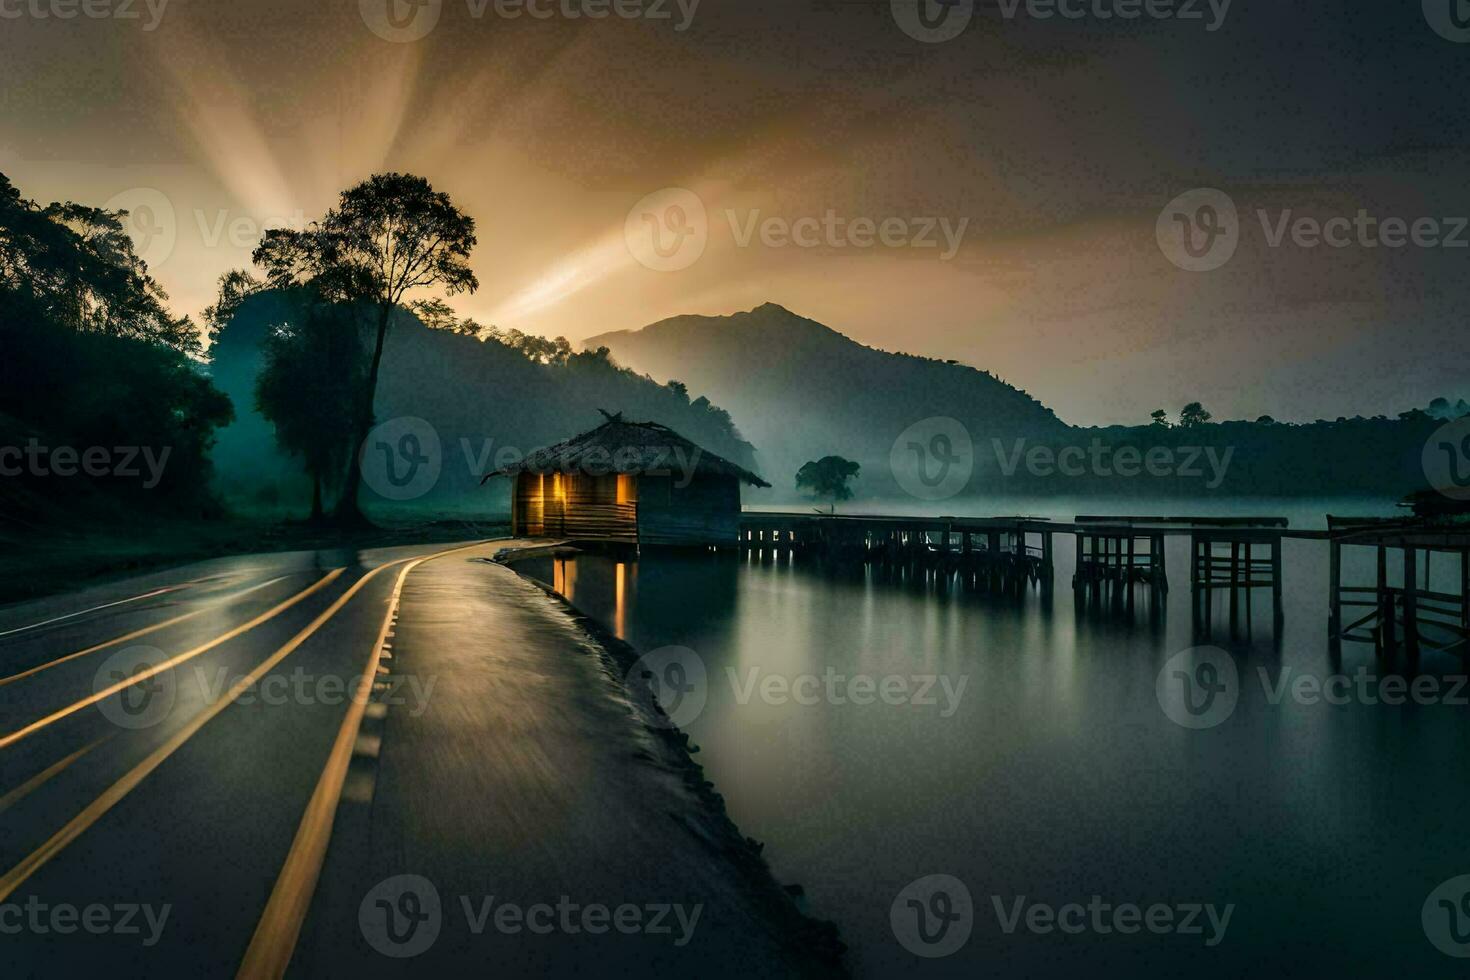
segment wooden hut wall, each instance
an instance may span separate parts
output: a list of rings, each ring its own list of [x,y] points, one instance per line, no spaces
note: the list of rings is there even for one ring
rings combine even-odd
[[[513,534],[519,537],[544,537],[544,510],[541,486],[543,481],[549,482],[548,478],[533,473],[521,473],[517,475],[513,494],[512,511]]]
[[[525,514],[523,535],[637,543],[636,503],[619,503],[618,479],[615,475],[601,476],[550,474],[544,476],[524,474],[517,487],[526,486],[525,496],[518,496],[519,513]]]
[[[673,477],[640,477],[638,492],[638,536],[641,544],[682,546],[733,545],[737,543],[740,509],[740,487],[735,476],[699,476],[684,487]]]

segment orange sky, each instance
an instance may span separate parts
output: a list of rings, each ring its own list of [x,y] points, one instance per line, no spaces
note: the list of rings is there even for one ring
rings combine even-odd
[[[1420,215],[1468,214],[1462,113],[1428,79],[1470,52],[1431,33],[1414,13],[1388,25],[1402,40],[1372,61],[1384,24],[1350,17],[1330,26],[1239,10],[1215,33],[1176,23],[1125,27],[1009,22],[989,14],[947,44],[922,44],[902,33],[884,3],[863,5],[795,0],[668,0],[669,19],[510,19],[447,0],[422,40],[393,42],[373,32],[374,0],[171,2],[135,20],[23,16],[0,23],[0,57],[9,67],[0,109],[0,166],[28,197],[147,206],[147,258],[182,312],[199,313],[222,272],[244,265],[263,225],[315,219],[342,188],[376,170],[421,172],[480,222],[479,294],[454,301],[462,312],[503,327],[578,339],[683,313],[724,314],[773,300],[872,345],[969,361],[1029,390],[1074,423],[1141,421],[1150,408],[1202,397],[1218,416],[1272,414],[1285,418],[1397,411],[1437,394],[1466,394],[1446,347],[1459,347],[1465,254],[1451,251],[1271,248],[1254,213]],[[1161,209],[1179,193],[1200,186],[1225,188],[1243,215],[1239,253],[1217,272],[1184,272],[1166,259],[1154,236]],[[649,267],[639,202],[670,187],[692,190],[701,254],[669,271]],[[1315,63],[1304,66],[1290,31],[1308,32]],[[803,246],[782,237],[794,225]]]

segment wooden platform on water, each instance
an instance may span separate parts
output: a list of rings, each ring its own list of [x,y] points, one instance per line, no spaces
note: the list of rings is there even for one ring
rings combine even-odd
[[[1270,516],[1237,517],[1085,515],[1068,522],[1032,517],[923,517],[746,511],[740,517],[739,544],[742,549],[818,555],[836,560],[930,567],[963,572],[996,589],[1017,592],[1029,584],[1051,590],[1054,577],[1054,536],[1073,534],[1077,560],[1072,584],[1079,602],[1131,604],[1135,588],[1166,595],[1169,582],[1165,542],[1171,536],[1191,539],[1190,583],[1195,621],[1209,630],[1218,600],[1234,621],[1241,611],[1250,620],[1257,590],[1270,590],[1274,622],[1281,621],[1283,584],[1282,546],[1285,539],[1326,541],[1330,550],[1329,638],[1335,650],[1342,641],[1369,642],[1383,655],[1402,648],[1415,658],[1422,647],[1470,655],[1470,525],[1436,524],[1417,519],[1345,518],[1328,515],[1326,530],[1293,530],[1286,518]],[[1341,555],[1344,547],[1375,548],[1377,575],[1373,584],[1343,585]],[[1435,558],[1448,559],[1459,582],[1456,592],[1429,588]],[[1396,584],[1389,572],[1389,551],[1400,552],[1403,570]],[[1347,622],[1343,610],[1362,614]]]

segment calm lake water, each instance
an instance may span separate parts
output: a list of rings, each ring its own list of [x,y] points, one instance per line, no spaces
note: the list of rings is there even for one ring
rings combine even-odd
[[[1326,645],[1327,548],[1320,542],[1286,542],[1283,627],[1273,636],[1269,591],[1258,592],[1255,621],[1233,636],[1220,613],[1211,638],[1196,637],[1191,623],[1187,539],[1170,540],[1172,591],[1157,608],[1141,596],[1132,616],[1074,610],[1071,538],[1057,537],[1057,588],[1049,603],[1033,588],[1019,601],[961,590],[931,576],[910,578],[755,554],[649,557],[627,563],[596,555],[522,565],[647,654],[677,645],[688,683],[703,688],[674,713],[742,830],[761,841],[779,879],[803,884],[810,913],[838,922],[858,976],[1240,976],[1246,973],[1461,976],[1465,963],[1438,952],[1427,933],[1453,943],[1452,925],[1470,933],[1470,913],[1429,900],[1437,885],[1470,871],[1470,717],[1459,658],[1424,654],[1420,695],[1400,697],[1368,647],[1346,645],[1337,664]],[[1179,676],[1220,689],[1208,712],[1192,716],[1157,686],[1162,670],[1168,693]],[[1347,561],[1343,580],[1369,582],[1371,557]],[[1310,686],[1336,676],[1351,682],[1328,702]],[[1170,664],[1171,658],[1203,644],[1225,651]],[[1435,587],[1455,592],[1448,560],[1436,572]]]

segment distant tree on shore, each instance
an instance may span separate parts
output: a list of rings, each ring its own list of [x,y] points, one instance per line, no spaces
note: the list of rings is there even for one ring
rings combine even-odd
[[[1156,409],[1151,414],[1151,425],[1160,428],[1168,428],[1169,424],[1166,411],[1163,409]]]
[[[1212,417],[1211,413],[1204,409],[1201,403],[1196,401],[1187,404],[1180,412],[1179,425],[1184,428],[1194,428],[1208,423]]]
[[[797,489],[804,492],[818,500],[831,500],[831,513],[835,513],[836,502],[852,499],[853,494],[848,482],[857,477],[861,464],[834,455],[805,463],[798,472],[795,479]]]

